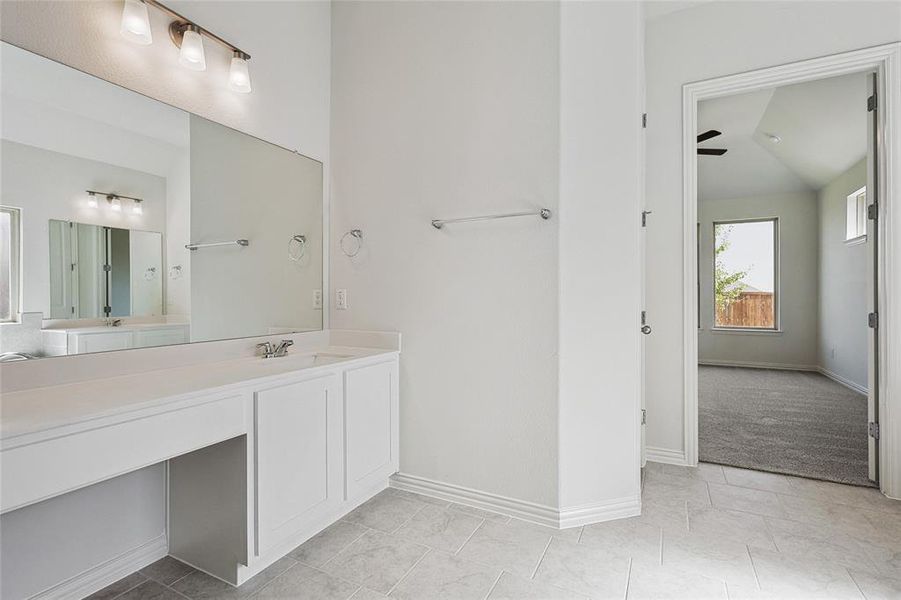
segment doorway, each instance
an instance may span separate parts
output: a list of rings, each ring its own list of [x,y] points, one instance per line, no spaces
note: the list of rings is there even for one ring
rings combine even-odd
[[[788,311],[798,306],[796,293],[790,300],[785,285],[794,285],[801,270],[786,269],[785,250],[787,220],[772,205],[766,214],[720,214],[701,224],[699,207],[701,180],[698,170],[699,161],[722,155],[698,154],[698,136],[710,130],[700,126],[700,103],[740,95],[771,95],[780,88],[854,75],[864,79],[871,73],[876,104],[871,114],[873,134],[867,143],[873,159],[865,163],[867,196],[854,200],[875,216],[866,244],[872,244],[873,275],[862,284],[869,293],[869,312],[878,313],[876,306],[882,307],[882,315],[872,317],[874,329],[865,329],[867,402],[861,420],[868,470],[863,477],[879,481],[883,491],[896,498],[901,492],[901,478],[895,471],[898,465],[885,450],[896,435],[897,399],[890,394],[897,384],[898,373],[885,366],[898,340],[895,316],[897,308],[885,302],[897,284],[892,275],[893,256],[891,247],[884,242],[898,217],[891,209],[893,195],[897,196],[898,174],[888,167],[899,145],[892,118],[899,113],[899,99],[890,91],[897,88],[897,67],[901,54],[901,47],[896,44],[687,85],[684,89],[684,262],[686,277],[684,289],[685,403],[685,435],[686,463],[697,464],[699,456],[699,379],[698,369],[700,337],[717,328],[715,344],[730,345],[729,338],[739,336],[751,339],[750,346],[759,348],[786,336]],[[705,252],[716,255],[717,232],[742,239],[744,245],[755,239],[760,265],[772,261],[771,268],[759,269],[762,287],[746,282],[742,289],[732,289],[736,296],[716,307],[713,272],[706,285],[701,271],[716,260],[703,261]],[[755,380],[766,370],[759,367],[783,367],[787,362],[754,360],[755,365],[741,365],[736,355],[730,355],[728,366],[709,364],[710,368],[759,368],[740,372],[751,380],[743,382],[743,388],[763,392],[767,386]],[[770,373],[797,379],[812,374],[822,376],[814,360],[793,370],[775,369]],[[715,142],[728,140],[725,136],[710,136],[701,147],[720,149]],[[773,412],[762,406],[762,431]],[[823,378],[850,393],[856,391],[836,380]],[[707,312],[699,301],[708,292],[711,298]],[[782,471],[829,479],[828,474]],[[812,382],[789,381],[788,385],[811,387]],[[755,131],[757,135],[779,136],[777,131]],[[848,194],[846,209],[851,210],[854,188]],[[738,405],[754,404],[752,400]]]

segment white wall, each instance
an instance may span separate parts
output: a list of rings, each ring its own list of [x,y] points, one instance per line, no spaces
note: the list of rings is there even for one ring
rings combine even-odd
[[[647,188],[648,208],[654,211],[648,234],[647,306],[654,329],[647,346],[647,446],[678,452],[683,452],[683,401],[682,302],[678,293],[683,288],[682,259],[682,112],[681,90],[685,83],[901,40],[901,2],[761,2],[712,2],[649,20],[646,29],[646,55],[649,127],[647,134]]]
[[[872,235],[863,244],[849,245],[845,243],[846,227],[846,197],[867,184],[867,161],[864,159],[831,182],[818,193],[819,215],[819,274],[818,363],[822,368],[863,388],[868,388],[867,272],[872,251]]]
[[[622,502],[636,510],[639,492],[639,325],[641,268],[639,261],[639,228],[641,163],[640,130],[642,107],[642,14],[638,2],[566,3],[561,6],[561,39],[559,287],[560,504],[563,509],[587,506],[615,506]]]
[[[818,233],[818,215],[816,194],[811,191],[760,197],[723,200],[711,200],[699,203],[700,241],[701,324],[698,353],[700,362],[771,365],[805,368],[815,367],[817,363]],[[713,331],[714,317],[713,285],[714,245],[713,223],[718,221],[778,217],[780,242],[778,303],[780,316],[780,333]]]
[[[128,229],[164,232],[166,225],[166,180],[155,175],[3,140],[2,180],[0,184],[4,205],[22,208],[23,267],[24,271],[23,310],[29,312],[41,312],[50,319],[49,220],[53,219]],[[104,198],[98,198],[100,205],[97,209],[86,207],[86,189],[113,190],[126,195],[144,198],[142,215],[130,214],[127,203],[119,213],[108,210]]]
[[[119,1],[88,2],[4,0],[0,5],[0,37],[9,42],[206,117],[325,161],[329,154],[330,9],[329,2],[171,1],[166,4],[250,52],[254,92],[246,96],[226,90],[227,52],[207,43],[207,72],[197,73],[177,67],[177,48],[168,41],[167,21],[152,10],[154,45],[147,47],[125,42],[118,32],[122,5]],[[109,510],[78,511],[76,498],[63,497],[46,509],[53,515],[54,535],[32,535],[49,516],[42,503],[0,518],[5,548],[31,548],[31,571],[6,570],[7,560],[2,556],[3,598],[16,598],[39,591],[47,581],[57,582],[85,570],[86,561],[97,565],[150,539],[162,521],[157,506],[163,506],[162,496],[156,496],[156,507],[130,502],[130,486],[115,480],[99,489],[92,505]],[[136,475],[145,487],[144,497],[153,498],[153,490],[163,491],[154,467]],[[10,518],[23,519],[20,529],[5,527]],[[6,595],[6,585],[23,593]],[[40,570],[47,578],[39,580],[31,575]],[[58,539],[72,540],[72,545],[59,546]],[[81,514],[80,519],[69,521],[70,514]],[[217,345],[209,345],[207,352],[215,353]]]
[[[551,3],[338,2],[333,6],[333,165],[332,286],[348,290],[349,310],[332,312],[333,327],[400,330],[405,338],[401,371],[401,469],[404,473],[552,506],[557,504],[557,299],[558,91],[558,5]],[[550,221],[528,218],[433,228],[430,219],[495,213],[545,207],[556,213]],[[352,261],[338,250],[337,239],[350,228],[363,229],[365,251]]]

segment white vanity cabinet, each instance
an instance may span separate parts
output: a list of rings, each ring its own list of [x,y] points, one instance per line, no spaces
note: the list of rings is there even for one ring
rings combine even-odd
[[[65,329],[44,329],[42,333],[43,353],[48,356],[69,355],[161,346],[186,343],[190,341],[189,325],[181,323],[147,324],[123,325],[116,327],[95,326],[87,327],[76,327]]]
[[[255,394],[255,423],[257,512],[256,521],[258,525],[256,554],[262,554],[301,531],[309,524],[329,515],[341,502],[342,482],[340,476],[342,430],[341,426],[340,381],[337,375],[331,375],[259,390]]]
[[[345,425],[346,455],[345,493],[347,498],[356,498],[398,470],[397,396],[398,361],[393,361],[349,369],[344,372],[344,392],[343,396]]]

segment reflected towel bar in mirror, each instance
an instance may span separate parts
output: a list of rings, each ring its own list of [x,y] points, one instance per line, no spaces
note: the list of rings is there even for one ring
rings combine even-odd
[[[245,239],[238,239],[236,240],[219,242],[203,243],[190,243],[185,245],[185,248],[192,251],[202,248],[235,245],[245,247],[249,245],[249,240]]]
[[[543,208],[538,211],[530,211],[480,216],[449,219],[436,219],[431,221],[432,226],[437,229],[441,229],[447,224],[499,219],[515,217],[538,216],[545,220],[551,219],[551,213],[549,209]]]

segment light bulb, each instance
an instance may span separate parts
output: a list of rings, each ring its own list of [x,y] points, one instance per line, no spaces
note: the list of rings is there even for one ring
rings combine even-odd
[[[183,66],[192,70],[201,71],[205,70],[205,60],[202,37],[198,26],[191,24],[187,24],[184,29],[181,47],[179,57],[179,63]]]
[[[88,207],[93,209],[98,207],[98,202],[95,194],[89,191],[87,201],[86,203]]]
[[[243,93],[247,93],[251,92],[251,82],[249,72],[248,62],[249,56],[243,52],[235,51],[231,62],[229,74],[229,88],[236,92]]]
[[[110,205],[110,209],[116,212],[121,212],[122,208],[121,202],[119,198],[111,196],[109,196],[108,199]]]
[[[128,40],[138,44],[147,45],[152,44],[152,36],[147,5],[141,0],[125,0],[120,27],[120,34]]]
[[[142,215],[143,213],[142,202],[141,200],[135,200],[132,209],[133,214],[138,215]]]

